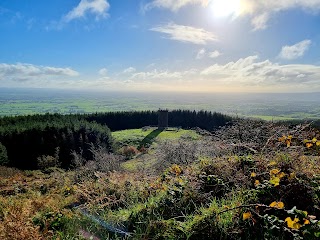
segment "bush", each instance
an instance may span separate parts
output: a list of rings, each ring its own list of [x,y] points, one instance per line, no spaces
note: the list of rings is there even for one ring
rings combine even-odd
[[[158,159],[157,167],[159,171],[160,170],[166,168],[172,165],[173,164],[183,165],[187,165],[192,163],[198,160],[198,146],[195,142],[191,141],[181,140],[179,142],[169,141],[162,142],[159,146],[157,153]]]
[[[127,158],[125,159],[130,159],[134,156],[139,152],[134,146],[125,146],[123,149],[123,155]]]
[[[0,165],[7,165],[9,162],[7,152],[6,147],[0,143]]]
[[[122,159],[122,157],[121,156],[112,154],[107,151],[108,150],[100,146],[96,147],[92,145],[90,151],[92,152],[93,156],[93,160],[96,170],[102,172],[119,171],[121,168],[120,163]]]

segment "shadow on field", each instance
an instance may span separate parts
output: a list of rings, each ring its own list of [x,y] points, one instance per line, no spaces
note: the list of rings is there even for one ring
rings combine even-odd
[[[150,146],[154,141],[155,138],[163,131],[165,130],[163,129],[158,129],[160,128],[156,129],[149,133],[140,143],[138,149],[141,149],[142,147],[146,148]]]

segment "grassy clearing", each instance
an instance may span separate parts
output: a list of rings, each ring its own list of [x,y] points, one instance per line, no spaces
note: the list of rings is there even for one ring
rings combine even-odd
[[[158,141],[161,140],[165,140],[178,139],[182,137],[187,137],[196,140],[200,138],[200,135],[198,134],[193,130],[189,130],[173,128],[167,128],[169,129],[163,131],[159,130],[156,129],[158,128],[149,127],[151,128],[141,129],[131,129],[113,132],[112,135],[116,141],[117,142],[121,144],[131,144],[137,147],[144,141],[146,142],[152,140]]]
[[[143,147],[147,149],[142,153],[135,154],[127,161],[122,164],[123,168],[129,171],[145,170],[150,169],[154,166],[157,161],[157,157],[155,155],[155,150],[157,147],[157,143],[164,141],[179,141],[179,139],[186,139],[194,141],[199,140],[201,136],[193,130],[187,130],[175,128],[169,128],[165,130],[160,130],[156,128],[152,127],[153,128],[141,129],[133,129],[118,131],[113,132],[112,134],[120,150],[122,146],[132,146],[140,150]]]

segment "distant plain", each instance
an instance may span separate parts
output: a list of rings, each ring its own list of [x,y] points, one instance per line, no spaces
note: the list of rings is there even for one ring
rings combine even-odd
[[[159,92],[139,93],[141,92],[97,92],[70,90],[46,89],[16,89],[0,88],[0,116],[26,115],[31,114],[58,113],[64,114],[77,113],[88,113],[112,111],[156,110],[160,108],[175,109],[204,110],[219,112],[235,116],[260,118],[267,120],[311,119],[320,119],[320,93],[191,93]]]

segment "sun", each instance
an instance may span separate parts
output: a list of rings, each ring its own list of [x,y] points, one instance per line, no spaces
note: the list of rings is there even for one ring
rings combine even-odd
[[[228,17],[232,16],[234,17],[239,15],[241,10],[241,0],[213,0],[211,4],[211,7],[213,11],[214,16],[217,17]]]

